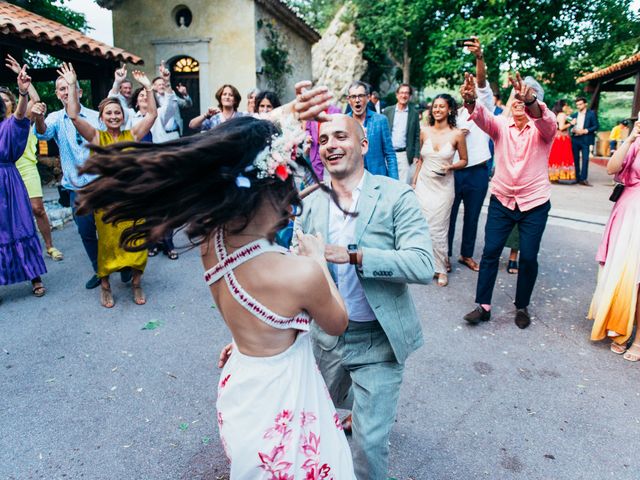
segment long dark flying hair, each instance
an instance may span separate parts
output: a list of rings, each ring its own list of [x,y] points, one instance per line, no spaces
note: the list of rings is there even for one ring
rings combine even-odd
[[[270,122],[249,117],[242,117],[225,122],[205,133],[178,139],[160,144],[129,142],[116,143],[106,147],[91,146],[93,153],[80,170],[80,174],[95,174],[100,176],[80,191],[78,214],[86,214],[96,209],[102,210],[104,221],[110,223],[126,220],[134,220],[134,224],[123,232],[119,245],[129,251],[140,251],[161,240],[167,230],[184,228],[193,246],[205,243],[212,232],[233,222],[234,228],[230,233],[237,233],[246,227],[263,201],[269,201],[281,215],[281,220],[269,236],[272,241],[276,232],[287,225],[292,205],[301,210],[301,202],[291,174],[285,181],[272,177],[257,179],[255,170],[246,172],[258,153],[270,143],[272,135],[278,133],[276,126]],[[241,188],[235,183],[238,175],[245,175],[251,182],[251,188]],[[299,155],[295,162],[308,170],[317,183],[317,177],[306,161]],[[323,184],[319,187],[330,193],[335,202],[336,194]]]
[[[433,110],[433,105],[437,99],[443,99],[447,104],[450,110],[447,120],[448,125],[452,128],[456,128],[456,124],[457,112],[458,108],[457,103],[451,95],[444,93],[435,96],[431,103],[431,108],[429,112],[429,125],[431,126],[435,125],[435,119],[432,112]]]

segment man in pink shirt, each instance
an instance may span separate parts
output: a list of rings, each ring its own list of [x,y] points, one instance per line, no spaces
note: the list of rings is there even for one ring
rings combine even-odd
[[[463,318],[468,322],[475,325],[490,319],[491,300],[498,269],[499,259],[507,239],[514,225],[518,225],[520,236],[520,265],[517,282],[515,302],[516,310],[515,323],[522,330],[530,325],[530,317],[527,309],[538,273],[537,256],[550,208],[550,194],[551,188],[548,178],[548,157],[556,132],[556,117],[545,105],[538,100],[534,88],[523,81],[517,72],[516,79],[509,78],[515,91],[515,98],[511,106],[511,117],[503,116],[496,117],[479,103],[476,103],[476,89],[474,77],[467,73],[460,92],[471,119],[494,140],[495,148],[495,172],[490,187],[491,196],[485,230],[485,242],[476,291],[477,307]]]

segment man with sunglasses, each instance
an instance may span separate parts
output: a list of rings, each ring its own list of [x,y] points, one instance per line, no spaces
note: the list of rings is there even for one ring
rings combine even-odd
[[[398,180],[398,169],[396,153],[393,147],[388,120],[386,116],[375,112],[367,108],[370,97],[370,86],[362,81],[355,81],[349,86],[347,99],[352,110],[348,114],[360,124],[365,132],[369,147],[368,152],[364,157],[365,169],[375,175],[382,175]]]
[[[49,114],[44,121],[41,117],[36,117],[36,133],[39,140],[55,140],[58,145],[63,176],[62,181],[62,187],[70,191],[70,200],[73,208],[74,218],[86,252],[92,264],[95,273],[97,269],[97,237],[95,223],[93,214],[83,215],[75,215],[75,200],[77,191],[89,183],[94,177],[90,175],[78,175],[78,168],[82,166],[89,156],[89,151],[86,147],[85,142],[66,113],[65,108]],[[65,107],[68,100],[68,83],[60,76],[55,83],[55,95]],[[99,113],[82,105],[79,115],[95,128],[99,127]],[[84,284],[87,289],[95,288],[101,284],[99,278],[95,274]],[[79,98],[82,98],[82,90],[78,85],[77,90]]]

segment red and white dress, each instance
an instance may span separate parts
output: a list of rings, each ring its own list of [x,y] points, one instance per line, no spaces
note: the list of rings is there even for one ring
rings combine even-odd
[[[219,263],[205,273],[205,281],[210,285],[223,278],[235,299],[257,318],[275,328],[300,330],[294,344],[280,354],[269,357],[253,357],[241,353],[235,344],[233,351],[221,374],[218,387],[217,414],[221,440],[231,464],[231,480],[312,480],[316,479],[355,480],[350,450],[339,419],[315,361],[308,331],[311,319],[305,311],[291,318],[282,317],[261,304],[241,287],[232,271],[235,267],[261,254],[274,251],[286,254],[286,250],[262,239],[247,245],[229,255],[226,251],[222,234],[219,230],[214,240]]]

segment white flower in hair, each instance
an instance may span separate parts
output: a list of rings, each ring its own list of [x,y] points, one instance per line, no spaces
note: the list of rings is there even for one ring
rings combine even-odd
[[[283,119],[281,124],[282,134],[273,134],[270,144],[266,146],[263,150],[259,152],[252,164],[245,171],[258,170],[256,177],[262,179],[276,176],[282,180],[285,181],[292,172],[291,167],[296,164],[292,159],[297,147],[300,143],[304,142],[306,135],[297,121],[290,115]]]

